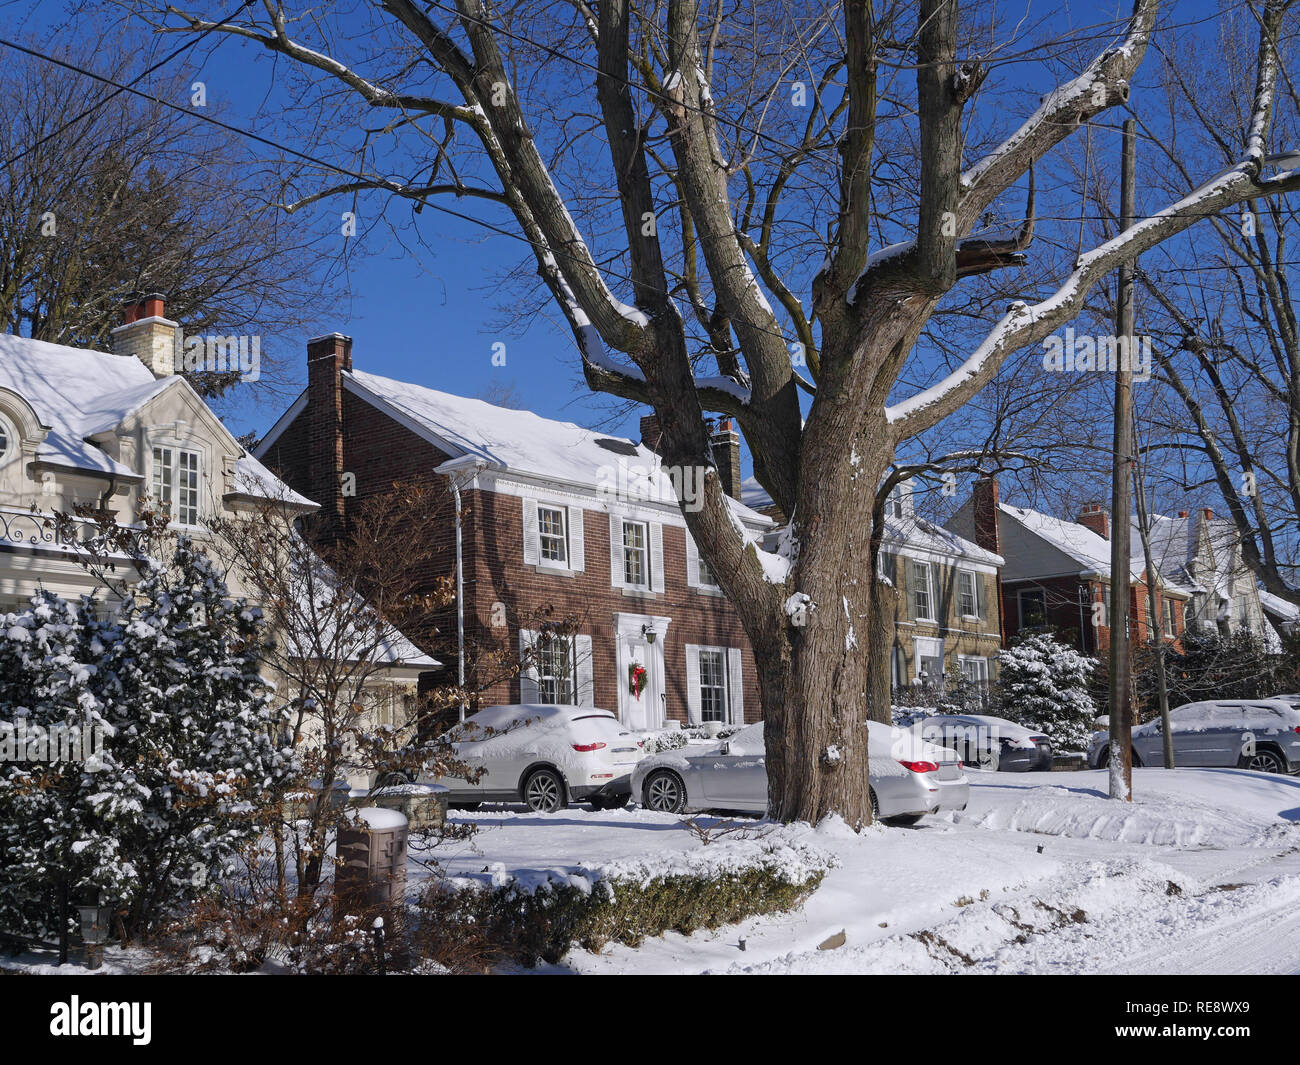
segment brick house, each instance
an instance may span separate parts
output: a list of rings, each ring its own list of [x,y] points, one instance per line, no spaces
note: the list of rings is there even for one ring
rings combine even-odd
[[[985,476],[975,482],[971,496],[946,524],[947,528],[1004,557],[1000,593],[1004,644],[1023,630],[1050,627],[1066,634],[1080,651],[1099,657],[1109,649],[1110,524],[1108,512],[1098,503],[1088,503],[1073,522],[1000,502],[997,479]],[[1148,642],[1151,637],[1147,577],[1140,538],[1134,532],[1132,545],[1130,613],[1135,626],[1134,643]],[[1157,609],[1161,610],[1164,638],[1176,646],[1185,626],[1184,613],[1191,594],[1156,573]]]
[[[682,518],[673,484],[659,464],[651,431],[642,443],[353,369],[351,339],[336,333],[308,343],[308,387],[276,423],[254,452],[294,487],[337,514],[400,481],[440,485],[437,556],[421,584],[455,574],[456,491],[461,502],[464,645],[516,649],[524,671],[479,692],[482,703],[569,702],[612,709],[629,727],[649,729],[675,722],[752,722],[762,717],[754,661],[738,618],[699,557]],[[714,436],[715,456],[738,521],[758,538],[775,523],[739,502],[739,437],[727,425]],[[538,622],[548,615],[577,619],[576,631],[557,636]],[[644,691],[633,693],[630,672],[636,665],[646,670]],[[457,618],[450,613],[442,626],[444,640],[456,634]]]
[[[947,673],[957,671],[982,688],[996,679],[996,654],[1002,645],[998,576],[1003,560],[1000,555],[919,516],[915,510],[911,484],[905,481],[892,492],[885,507],[885,525],[878,562],[879,572],[899,589],[900,596],[895,619],[895,637],[890,659],[891,687],[896,692],[916,687],[941,688]],[[745,481],[745,499],[750,505],[782,521],[769,495],[752,479]]]

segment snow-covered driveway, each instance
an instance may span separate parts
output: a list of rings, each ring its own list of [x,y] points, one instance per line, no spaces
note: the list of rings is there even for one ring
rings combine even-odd
[[[970,809],[949,818],[926,818],[914,829],[877,827],[859,836],[833,821],[808,831],[815,843],[836,854],[841,861],[799,913],[755,919],[711,933],[666,936],[635,949],[614,945],[599,956],[575,950],[560,968],[583,973],[654,972],[1103,972],[1172,973],[1300,972],[1300,780],[1231,770],[1145,770],[1135,771],[1135,803],[1125,809],[1105,798],[1106,776],[1100,772],[1023,774],[974,773]],[[487,808],[456,817],[479,824],[477,837],[440,855],[451,871],[461,875],[570,866],[704,844],[685,819],[638,810],[592,813],[580,807],[550,816]],[[843,946],[817,949],[842,931]],[[762,823],[741,821],[751,833],[768,830]]]

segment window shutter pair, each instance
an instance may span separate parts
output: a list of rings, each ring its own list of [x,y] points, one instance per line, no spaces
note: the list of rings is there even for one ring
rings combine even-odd
[[[737,648],[727,648],[725,652],[727,672],[727,711],[729,724],[744,724],[742,651]],[[700,657],[701,645],[687,644],[685,648],[686,660],[686,685],[688,725],[701,725],[702,703],[700,681]]]
[[[647,521],[647,545],[650,591],[659,593],[665,589],[663,539],[663,528],[661,523]],[[623,516],[617,513],[610,512],[610,545],[611,587],[626,588],[623,546]]]
[[[570,506],[566,508],[567,557],[566,568],[575,571],[582,571],[585,567],[585,557],[583,508],[579,506]],[[537,565],[541,564],[538,499],[525,497],[523,501],[523,561],[525,565]]]
[[[575,635],[573,639],[574,665],[574,696],[576,705],[594,707],[594,674],[592,660],[592,637],[588,635]],[[535,651],[540,633],[536,630],[521,629],[519,641],[520,659],[524,666],[520,673],[520,703],[537,703],[540,697],[540,688]]]

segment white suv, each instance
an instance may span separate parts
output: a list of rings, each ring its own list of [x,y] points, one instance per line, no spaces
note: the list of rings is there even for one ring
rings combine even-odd
[[[629,800],[631,772],[643,755],[642,742],[620,724],[614,714],[601,709],[568,705],[517,704],[487,707],[454,728],[448,736],[458,757],[472,768],[485,770],[477,783],[450,777],[422,778],[421,783],[434,783],[449,789],[448,800],[453,805],[473,807],[482,802],[523,802],[536,812],[551,812],[565,808],[571,801],[584,801],[599,809],[622,806]]]

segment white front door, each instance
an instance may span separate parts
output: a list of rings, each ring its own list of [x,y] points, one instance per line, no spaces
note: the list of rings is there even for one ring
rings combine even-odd
[[[666,720],[664,669],[664,646],[670,619],[657,616],[622,614],[614,615],[618,652],[616,657],[618,662],[619,718],[628,729],[645,730],[662,728]],[[634,665],[645,669],[645,676],[638,695],[632,692],[632,669]]]

